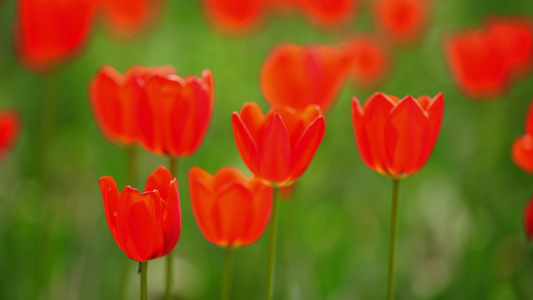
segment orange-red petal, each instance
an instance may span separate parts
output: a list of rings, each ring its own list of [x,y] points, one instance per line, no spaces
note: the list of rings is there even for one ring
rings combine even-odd
[[[267,126],[265,134],[259,146],[259,164],[260,176],[267,181],[281,183],[289,179],[291,169],[293,165],[292,156],[292,152],[289,135],[280,114],[275,113]]]
[[[291,174],[291,178],[295,179],[301,176],[302,173],[306,170],[323,138],[325,133],[325,120],[323,116],[319,116],[307,127],[296,144],[293,151],[292,156],[293,164]]]
[[[533,240],[533,198],[531,198],[526,205],[525,209],[524,210],[524,226],[526,234],[526,238],[529,240]]]
[[[5,157],[13,147],[18,137],[20,129],[21,123],[19,115],[15,110],[7,109],[0,111],[0,158]]]
[[[259,147],[246,126],[241,117],[238,113],[234,112],[232,116],[232,122],[233,132],[237,148],[245,164],[250,170],[253,174],[258,174],[259,170]]]

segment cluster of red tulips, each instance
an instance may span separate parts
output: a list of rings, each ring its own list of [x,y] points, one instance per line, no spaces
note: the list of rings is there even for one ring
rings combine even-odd
[[[272,298],[274,282],[277,225],[280,189],[290,189],[307,169],[326,133],[326,116],[350,74],[356,84],[371,88],[384,80],[389,68],[389,56],[383,39],[404,43],[418,38],[428,20],[429,0],[378,0],[371,7],[380,34],[372,36],[352,35],[339,46],[280,44],[269,53],[260,72],[260,89],[270,108],[265,114],[257,103],[247,102],[230,117],[237,150],[251,175],[247,177],[235,167],[223,167],[213,175],[199,167],[189,169],[188,185],[193,212],[199,228],[208,241],[225,249],[228,261],[234,249],[255,243],[269,225],[269,239],[265,293],[267,300]],[[130,150],[133,161],[138,144],[150,152],[169,158],[169,169],[158,165],[148,177],[142,192],[129,185],[120,190],[112,176],[103,176],[99,181],[106,218],[113,239],[129,258],[140,263],[141,281],[141,299],[147,299],[147,261],[167,256],[166,299],[172,298],[172,251],[178,242],[182,230],[179,187],[178,162],[199,150],[214,113],[215,81],[211,70],[205,70],[198,76],[179,76],[172,66],[151,67],[133,66],[123,74],[109,66],[103,66],[89,84],[90,103],[97,123],[104,136],[112,143]],[[352,100],[351,114],[355,139],[362,160],[370,169],[392,179],[393,187],[387,299],[394,299],[394,274],[400,181],[420,170],[428,160],[438,137],[443,117],[444,99],[443,94],[399,97],[377,92],[363,103],[354,96]],[[18,53],[24,65],[35,71],[47,72],[81,50],[97,17],[103,16],[112,32],[127,37],[144,29],[162,7],[162,1],[80,0],[64,1],[19,0],[18,5],[16,39]],[[530,71],[533,60],[533,31],[529,19],[490,19],[483,30],[469,30],[450,36],[445,45],[450,70],[460,89],[473,98],[501,97],[512,81]],[[201,4],[215,27],[234,32],[243,32],[258,24],[265,13],[274,9],[303,11],[314,23],[328,27],[346,23],[355,12],[358,0],[266,0],[256,1],[234,0],[203,0]],[[533,108],[529,109],[526,124],[526,134],[516,141],[512,149],[512,156],[517,165],[533,174]],[[20,123],[17,113],[10,110],[0,112],[0,157],[11,148],[18,134]],[[533,238],[533,198],[525,209],[524,220],[528,238]],[[230,298],[230,266],[228,262],[223,297]],[[133,166],[130,166],[129,184],[136,186]]]

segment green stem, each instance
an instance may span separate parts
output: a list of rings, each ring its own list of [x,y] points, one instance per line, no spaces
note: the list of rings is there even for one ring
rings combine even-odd
[[[222,295],[222,300],[227,300],[231,299],[231,276],[233,249],[231,245],[226,247],[225,251],[224,268],[223,288]]]
[[[173,269],[173,251],[170,251],[166,257],[166,281],[165,296],[165,300],[170,300],[172,296]],[[170,172],[172,176],[172,177],[177,179],[178,175],[179,159],[176,157],[170,157]]]
[[[144,261],[146,262],[139,262],[140,266],[140,271],[141,275],[140,280],[140,299],[143,300],[147,300],[147,279],[148,265],[148,261]]]
[[[273,285],[274,277],[275,261],[275,257],[277,228],[278,202],[279,204],[278,196],[279,188],[275,187],[273,190],[273,197],[272,212],[270,224],[269,242],[268,255],[267,266],[265,299],[269,300],[272,299]]]
[[[399,208],[398,198],[399,194],[399,188],[400,180],[396,179],[393,179],[392,207],[391,216],[390,238],[389,257],[388,277],[387,286],[387,300],[391,300],[394,299],[395,291],[395,275],[394,277],[395,269],[395,257],[397,237],[398,212]]]

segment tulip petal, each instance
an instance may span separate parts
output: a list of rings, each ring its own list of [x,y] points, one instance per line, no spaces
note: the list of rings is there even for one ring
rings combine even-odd
[[[168,170],[168,169],[163,166],[159,166],[158,168],[151,173],[147,179],[144,192],[157,190],[162,198],[166,200],[168,196],[169,183],[173,180],[172,176]]]
[[[202,233],[207,240],[217,245],[221,243],[221,235],[219,225],[219,216],[214,213],[215,197],[212,187],[213,177],[207,172],[197,167],[193,167],[189,172],[189,184],[191,203],[194,215],[198,225]]]
[[[425,151],[425,155],[422,156],[419,165],[422,166],[429,157],[432,151],[435,144],[440,131],[441,126],[443,117],[444,105],[444,98],[441,92],[431,100],[426,111],[428,115],[430,123],[430,138],[429,142]]]
[[[123,243],[125,253],[132,259],[138,261],[144,261],[148,260],[153,256],[154,252],[161,251],[163,244],[163,235],[162,228],[158,223],[156,214],[157,210],[155,202],[160,202],[158,192],[148,192],[141,194],[136,190],[127,186],[120,195],[120,200],[119,210],[117,218],[117,225],[120,229],[118,233],[119,238]]]
[[[109,140],[113,141],[122,137],[121,127],[122,119],[122,112],[119,97],[119,83],[123,81],[123,76],[111,67],[103,67],[98,73],[96,77],[90,84],[90,100],[93,112],[100,129]]]
[[[385,144],[388,157],[391,164],[391,168],[387,169],[391,175],[410,174],[414,173],[425,164],[425,161],[421,161],[421,157],[426,156],[427,145],[430,141],[430,122],[427,115],[413,97],[407,96],[398,103],[391,113],[385,125]]]
[[[19,134],[21,123],[19,114],[15,110],[7,109],[0,112],[0,158],[3,158],[11,149],[15,143],[17,138]]]
[[[265,134],[260,146],[259,155],[260,159],[259,166],[261,177],[266,180],[272,182],[282,183],[289,179],[291,169],[293,164],[291,151],[291,147],[289,135],[280,114],[275,113],[267,126]]]
[[[242,121],[255,141],[261,140],[264,134],[264,127],[261,125],[264,123],[265,117],[260,107],[257,103],[252,102],[248,102],[243,105],[240,114]]]
[[[251,189],[253,212],[253,221],[242,242],[243,246],[253,243],[262,235],[270,219],[272,207],[273,195],[273,188],[264,184],[257,179],[253,179],[250,184],[251,185]]]
[[[245,164],[252,173],[258,174],[259,168],[258,164],[259,158],[258,160],[259,151],[258,146],[255,141],[240,115],[234,112],[232,116],[232,123],[234,138],[239,152]]]
[[[296,145],[292,154],[293,158],[292,157],[293,162],[291,178],[296,179],[300,177],[302,173],[306,170],[314,155],[324,136],[325,132],[325,121],[323,116],[319,116],[307,127],[296,144]]]
[[[533,237],[533,198],[531,199],[530,199],[526,205],[524,212],[524,225],[527,239],[532,241]]]
[[[168,197],[166,200],[162,223],[163,230],[164,234],[164,249],[162,255],[168,254],[175,246],[179,239],[181,231],[181,212],[179,195],[178,182],[174,179],[169,183],[168,190]]]
[[[118,211],[119,193],[116,183],[111,176],[104,176],[99,179],[99,184],[103,199],[107,223],[113,237],[120,249],[124,251],[124,249],[118,237],[117,216]]]
[[[525,130],[526,134],[531,135],[533,135],[533,101],[532,101],[528,108],[526,115],[526,122]]]
[[[371,167],[374,171],[381,172],[390,168],[392,162],[389,158],[385,146],[386,133],[385,129],[387,121],[391,112],[395,106],[394,102],[386,95],[382,93],[375,93],[363,104],[364,116],[364,125],[370,151],[374,160]]]
[[[220,225],[221,235],[224,239],[223,244],[238,246],[242,244],[242,239],[249,228],[253,218],[252,195],[248,189],[238,182],[234,182],[227,185],[225,189],[221,191],[215,196],[217,200],[215,206],[216,214],[220,215]]]
[[[359,101],[356,97],[352,97],[352,120],[356,142],[361,157],[364,163],[370,168],[374,169],[376,164],[375,160],[372,155],[371,147],[370,147],[364,122],[365,122],[365,117],[363,109],[362,109]]]

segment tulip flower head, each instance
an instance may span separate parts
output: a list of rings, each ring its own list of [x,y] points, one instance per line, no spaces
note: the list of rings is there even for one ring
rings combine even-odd
[[[140,66],[135,66],[131,68],[123,75],[110,66],[105,66],[100,69],[95,77],[90,84],[89,90],[90,96],[90,102],[95,118],[100,129],[106,138],[112,142],[125,145],[130,145],[138,140],[139,125],[136,116],[136,110],[141,92],[146,80],[151,76],[158,74],[174,74],[174,69],[170,66],[147,68]]]
[[[139,102],[137,118],[139,122],[139,138],[142,145],[148,150],[158,154],[163,154],[175,157],[190,155],[198,149],[205,135],[212,116],[214,101],[214,92],[212,72],[205,70],[200,78],[192,76],[182,78],[173,74],[157,74],[147,79]]]
[[[306,0],[300,1],[305,8],[309,15],[313,18],[314,22],[320,25],[327,26],[334,26],[344,22],[348,20],[351,15],[352,17],[355,7],[355,0]]]
[[[7,109],[3,110],[0,110],[0,159],[5,157],[10,152],[14,145],[18,137],[20,130],[21,123],[19,115],[15,110],[11,109]]]
[[[47,1],[37,0],[20,0],[18,3],[15,33],[18,56],[26,67],[34,71],[43,73],[48,72],[59,65],[77,54],[82,48],[90,32],[94,15],[96,10],[96,1],[90,0],[51,0]]]
[[[142,262],[166,255],[174,248],[179,238],[181,230],[181,216],[178,186],[176,179],[172,179],[170,172],[165,168],[161,166],[149,176],[146,183],[145,192],[141,193],[127,185],[120,194],[113,178],[109,176],[101,177],[99,181],[101,193],[102,193],[107,222],[112,235],[119,248],[123,251],[133,260]]]
[[[367,87],[373,86],[381,82],[384,78],[389,67],[388,56],[384,46],[373,38],[367,37],[353,37],[345,43],[342,50],[351,60],[351,72],[355,84]]]
[[[526,117],[525,128],[525,133],[522,137],[517,138],[513,144],[511,154],[513,160],[516,165],[526,172],[533,173],[533,100],[528,109]]]
[[[235,168],[227,167],[220,169],[216,174],[212,175],[197,167],[193,167],[189,173],[189,181],[192,207],[197,222],[203,234],[208,241],[222,247],[238,247],[248,245],[255,242],[263,233],[271,215],[273,189],[255,177],[247,178]]]
[[[154,19],[158,14],[161,7],[161,0],[107,0],[102,2],[102,8],[108,26],[113,32],[119,36],[123,36],[127,37],[140,31],[145,28],[148,23]]]
[[[418,37],[426,25],[428,17],[428,0],[380,0],[376,2],[375,13],[376,20],[384,32],[389,36],[398,42],[410,42]]]
[[[395,179],[404,178],[416,172],[423,167],[430,155],[437,138],[441,125],[444,106],[444,99],[441,93],[433,98],[426,96],[415,98],[407,96],[402,99],[381,93],[375,93],[361,106],[359,100],[354,97],[352,101],[352,117],[356,141],[361,157],[368,167],[377,172]]]
[[[279,187],[290,185],[305,171],[314,155],[325,133],[325,120],[318,106],[308,106],[304,111],[300,112],[285,106],[273,107],[265,116],[256,103],[245,103],[240,113],[234,112],[232,118],[233,132],[238,150],[245,164],[254,175],[271,184]]]
[[[286,105],[298,110],[304,110],[309,105],[318,105],[323,111],[327,111],[332,104],[349,70],[350,64],[350,59],[340,51],[331,47],[321,46],[313,46],[301,47],[291,44],[282,44],[274,49],[264,63],[261,72],[260,84],[262,92],[268,103],[273,106]]]
[[[529,240],[533,240],[533,199],[532,197],[526,205],[524,212],[524,225],[527,239]]]
[[[233,33],[242,33],[254,27],[259,21],[266,5],[268,1],[266,0],[256,0],[252,1],[248,0],[203,0],[203,5],[207,16],[213,25],[218,29]]]

